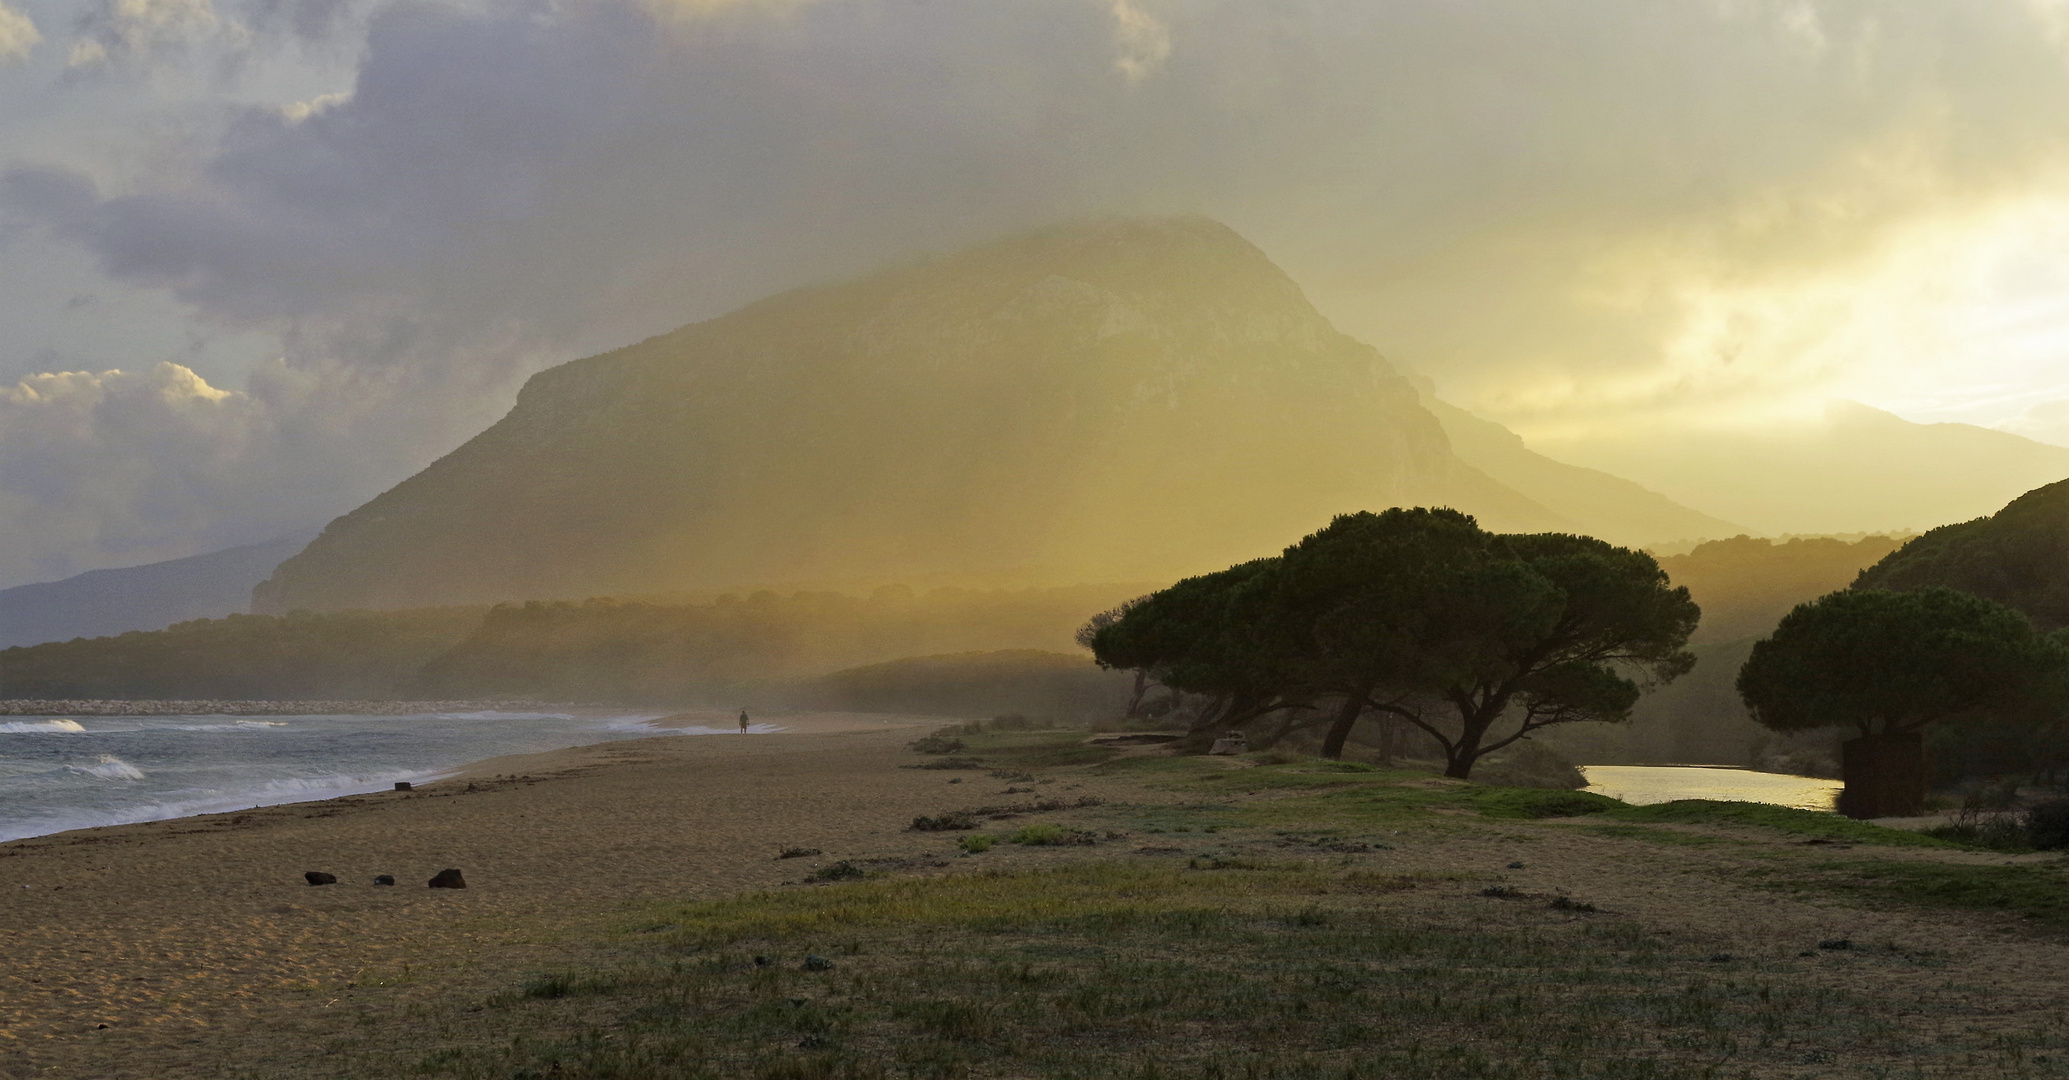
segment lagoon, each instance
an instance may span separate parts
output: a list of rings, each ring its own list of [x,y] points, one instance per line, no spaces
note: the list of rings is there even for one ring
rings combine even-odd
[[[1639,805],[1694,799],[1767,803],[1800,809],[1833,811],[1842,783],[1836,780],[1761,772],[1731,767],[1591,765],[1579,767],[1588,782],[1586,790]]]

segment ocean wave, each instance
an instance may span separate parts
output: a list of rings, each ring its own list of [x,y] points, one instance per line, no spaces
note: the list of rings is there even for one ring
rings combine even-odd
[[[146,775],[142,770],[112,755],[100,755],[98,762],[90,766],[67,765],[55,771],[93,777],[99,779],[133,781],[145,779]]]
[[[67,719],[52,719],[46,720],[0,722],[0,734],[60,734],[83,733],[86,729],[75,720]]]
[[[173,725],[155,725],[146,729],[132,729],[139,730],[198,732],[257,731],[287,728],[289,724],[284,721],[245,720],[227,723]]]
[[[573,715],[564,713],[514,712],[488,710],[473,712],[431,714],[441,719],[468,720],[539,720],[550,719],[573,720]]]

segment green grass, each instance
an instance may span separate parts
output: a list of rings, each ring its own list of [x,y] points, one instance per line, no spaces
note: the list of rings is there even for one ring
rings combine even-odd
[[[2069,875],[2057,867],[2029,865],[1986,865],[1880,860],[1855,862],[1832,862],[1781,872],[1772,870],[1760,876],[1770,887],[1837,897],[1875,907],[2000,912],[2017,918],[2024,927],[2052,932],[2069,929]]]
[[[1859,822],[1832,813],[1795,809],[1760,803],[1704,800],[1683,800],[1667,803],[1611,809],[1604,817],[1624,822],[1751,826],[1818,840],[1885,846],[1951,848],[1958,846],[1920,833]]]
[[[1788,965],[1717,967],[1613,915],[1554,909],[1539,898],[1486,899],[1454,879],[1328,871],[1303,864],[1221,860],[1201,870],[1094,862],[1036,871],[879,880],[671,907],[659,914],[678,927],[658,951],[642,941],[643,962],[603,978],[559,975],[490,999],[476,1019],[505,1035],[440,1051],[416,1063],[420,1076],[588,1080],[1020,1077],[1298,1080],[1573,1077],[1650,1080],[1751,1075],[1835,1075],[1802,1065],[1843,1055],[1853,1076],[2061,1076],[2045,1054],[2063,1046],[2059,1032],[1913,1031],[1884,1000],[1791,978]],[[831,968],[807,970],[805,956],[831,957]]]

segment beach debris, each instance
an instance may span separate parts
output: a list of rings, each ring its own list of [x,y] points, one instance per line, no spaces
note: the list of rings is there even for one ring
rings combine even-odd
[[[319,886],[335,884],[338,880],[334,874],[314,870],[305,872],[304,877],[309,886]]]
[[[977,827],[976,815],[968,811],[950,811],[937,816],[919,816],[914,818],[910,829],[916,831],[952,831],[973,829]]]
[[[1521,869],[1525,868],[1525,863],[1518,861],[1513,861],[1507,864],[1507,869]]]
[[[867,872],[846,859],[818,869],[809,874],[810,880],[825,881],[836,881],[863,878]]]
[[[398,781],[394,783],[394,791],[411,791],[413,786],[411,782],[407,781]]]
[[[374,877],[373,884],[377,886],[394,886],[396,882],[395,876],[388,874],[381,874]]]
[[[795,847],[785,847],[778,856],[779,860],[786,859],[817,856],[823,853],[817,848]]]
[[[1512,898],[1524,895],[1521,890],[1505,885],[1494,885],[1481,890],[1480,895],[1484,897],[1497,898]]]
[[[1577,901],[1565,896],[1558,896],[1549,903],[1548,907],[1555,910],[1588,913],[1596,912],[1596,907],[1591,902]]]
[[[806,957],[802,965],[802,969],[810,971],[822,971],[829,970],[834,967],[834,963],[831,959],[813,954]]]
[[[428,883],[428,888],[442,888],[461,889],[467,887],[460,869],[449,868],[440,871]]]

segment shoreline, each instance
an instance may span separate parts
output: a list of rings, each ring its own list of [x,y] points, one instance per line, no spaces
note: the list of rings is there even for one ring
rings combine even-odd
[[[0,936],[11,961],[0,968],[0,1076],[68,1075],[161,1080],[168,1076],[212,1076],[233,1047],[253,1075],[304,1076],[332,1029],[375,1001],[429,1005],[495,990],[567,959],[570,950],[638,905],[668,898],[707,898],[777,887],[835,859],[933,858],[941,837],[906,831],[911,818],[964,796],[937,771],[910,770],[909,739],[941,721],[936,717],[819,714],[783,717],[786,738],[687,738],[666,734],[479,760],[447,777],[412,788],[0,841]],[[426,889],[428,878],[447,867],[464,871],[466,889]],[[335,873],[338,885],[311,887],[304,872]],[[778,859],[791,848],[823,851],[822,857]],[[375,886],[384,873],[401,884]]]
[[[319,715],[404,715],[453,712],[535,712],[548,709],[585,712],[618,707],[593,704],[515,700],[376,701],[368,700],[324,700],[290,701],[202,699],[184,700],[160,699],[0,699],[0,716],[296,716]]]
[[[110,811],[114,819],[12,835],[0,832],[0,846],[104,829],[120,829],[286,807],[300,807],[395,792],[394,783],[408,782],[414,792],[451,780],[469,780],[494,775],[494,767],[538,766],[542,760],[652,740],[741,734],[731,721],[738,714],[724,709],[676,711],[654,716],[663,710],[624,711],[597,706],[565,706],[555,713],[599,721],[604,726],[583,734],[587,741],[535,751],[495,754],[434,768],[367,773],[339,773],[321,777],[279,778],[247,790],[197,796],[179,802],[139,804],[133,811]],[[938,724],[941,718],[849,713],[770,713],[771,720],[755,721],[746,735],[851,733]],[[404,716],[432,710],[404,712],[198,713],[184,711],[105,713],[70,710],[70,716],[293,716],[297,715]],[[507,701],[498,708],[478,710],[455,708],[439,712],[507,712],[520,716],[538,710],[514,710]],[[320,785],[281,791],[278,784]],[[196,702],[157,702],[136,704],[184,705]],[[33,713],[6,715],[46,717],[52,714]],[[607,731],[624,733],[615,738],[602,737]],[[365,703],[323,702],[328,705]]]

